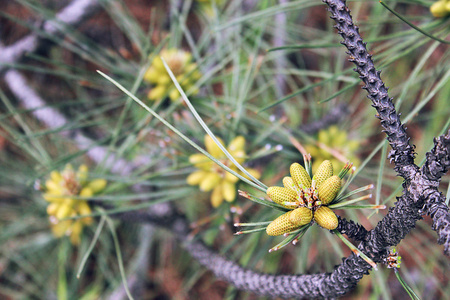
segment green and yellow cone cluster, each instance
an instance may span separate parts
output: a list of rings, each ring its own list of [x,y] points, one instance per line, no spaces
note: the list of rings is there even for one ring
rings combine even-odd
[[[347,161],[352,161],[355,166],[359,166],[359,160],[354,154],[360,145],[359,141],[349,139],[346,132],[333,125],[326,129],[320,130],[318,134],[318,145],[309,145],[305,147],[314,159],[312,170],[316,171],[321,161],[328,160],[336,167],[345,165],[345,164],[329,151],[329,148]],[[328,150],[321,146],[322,145],[326,146]]]
[[[195,82],[201,77],[201,73],[198,71],[196,63],[192,62],[192,55],[188,52],[178,49],[173,48],[162,50],[159,56],[154,58],[149,68],[144,75],[144,81],[145,81],[154,85],[147,95],[149,100],[159,100],[168,95],[171,100],[177,100],[180,96],[164,66],[161,57],[165,60],[171,71],[172,71],[183,90],[187,91],[194,86]],[[195,90],[192,94],[197,94],[199,90]]]
[[[442,18],[447,16],[450,15],[450,0],[440,0],[436,2],[430,7],[430,13],[431,11],[432,15],[438,18]]]
[[[342,184],[340,176],[333,175],[333,166],[330,160],[326,160],[321,163],[312,179],[304,167],[297,163],[292,164],[290,168],[290,176],[283,179],[284,188],[275,186],[267,188],[267,194],[271,200],[291,210],[280,216],[269,224],[266,229],[267,234],[271,236],[277,236],[294,231],[303,226],[311,223],[312,220],[325,229],[332,230],[338,226],[338,220],[335,214],[327,205],[331,204],[338,194]]]
[[[200,190],[207,192],[212,191],[210,200],[213,207],[217,207],[225,200],[232,203],[236,196],[236,184],[239,179],[216,164],[203,154],[194,154],[189,157],[189,161],[198,169],[187,177],[187,183],[190,185],[199,185]],[[237,168],[225,155],[219,147],[209,135],[206,135],[204,139],[205,145],[207,152],[234,171],[244,176]],[[238,163],[242,165],[245,161],[246,157],[245,146],[246,142],[244,136],[239,136],[231,141],[227,148],[228,152],[233,156]],[[248,172],[256,178],[260,178],[260,173],[254,169],[247,169]],[[222,140],[218,138],[221,144],[224,145]]]
[[[47,209],[53,233],[56,237],[61,237],[65,235],[69,236],[72,244],[78,245],[81,240],[82,229],[84,225],[90,225],[92,222],[92,218],[88,217],[72,220],[61,220],[68,217],[76,217],[82,215],[88,215],[92,213],[91,209],[86,200],[76,199],[78,197],[90,197],[102,191],[106,186],[106,180],[102,179],[88,180],[88,167],[85,165],[81,165],[76,173],[69,163],[62,172],[54,171],[50,172],[50,177],[45,184],[45,192],[42,197],[49,202]]]

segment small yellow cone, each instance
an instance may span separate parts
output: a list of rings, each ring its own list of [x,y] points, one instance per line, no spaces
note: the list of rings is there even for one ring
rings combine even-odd
[[[227,181],[234,182],[235,184],[238,180],[239,182],[239,178],[232,174],[228,172],[226,172],[225,175],[224,179]],[[231,168],[233,171],[237,171],[236,168],[231,167]]]
[[[206,135],[204,139],[204,143],[207,151],[214,157],[217,158],[224,157],[225,155],[219,147],[212,138],[208,135]],[[223,145],[224,145],[222,138],[216,137],[219,142]]]
[[[58,203],[52,202],[54,203],[50,203],[47,207],[47,214],[50,215],[55,215],[59,208],[60,204]]]
[[[318,197],[319,199],[322,203],[322,205],[326,205],[333,201],[336,197],[341,187],[341,179],[336,175],[334,175],[323,182],[318,188]]]
[[[207,192],[211,190],[218,185],[221,179],[220,175],[216,173],[208,173],[208,176],[207,176],[201,181],[200,186],[200,190],[203,191]]]
[[[223,199],[222,185],[219,185],[215,187],[211,195],[211,198],[210,198],[212,206],[215,208],[219,206],[223,201],[224,197]]]
[[[297,185],[300,188],[310,188],[311,186],[311,179],[304,167],[297,163],[293,163],[290,167],[290,173],[293,180]]]
[[[94,196],[93,195],[93,191],[88,187],[86,187],[82,189],[79,194],[80,197],[84,197],[86,198]]]
[[[266,229],[266,233],[271,236],[278,236],[292,231],[298,228],[300,226],[295,225],[290,222],[289,217],[292,211],[290,211],[280,216],[269,224]]]
[[[60,182],[58,181],[62,180],[62,176],[61,176],[60,172],[56,171],[52,171],[50,174],[50,176],[51,180],[55,182]]]
[[[279,204],[283,206],[284,207],[292,209],[296,208],[296,206],[292,205],[284,205],[283,202],[296,202],[297,200],[297,193],[292,190],[292,189],[288,188],[273,186],[274,187],[269,187],[267,190],[267,194],[274,202]]]
[[[144,76],[144,79],[145,81],[154,83],[157,82],[161,74],[154,68],[152,67],[150,67],[146,72]]]
[[[314,219],[317,223],[320,226],[324,228],[329,230],[333,230],[337,228],[338,224],[338,220],[336,214],[329,208],[325,206],[321,206],[314,214]]]
[[[212,165],[212,161],[206,156],[204,154],[198,153],[190,156],[189,157],[189,162],[199,169],[208,170],[210,169]]]
[[[66,234],[66,233],[69,229],[71,226],[73,221],[71,220],[64,220],[66,221],[61,221],[53,225],[52,226],[51,228],[54,235],[59,238]]]
[[[283,181],[282,181],[285,188],[289,188],[295,190],[295,186],[294,182],[291,177],[286,176],[286,177],[283,178]]]
[[[150,90],[147,95],[148,99],[151,100],[158,100],[163,98],[166,93],[167,89],[163,86],[156,86]]]
[[[333,175],[333,166],[330,160],[324,160],[319,166],[313,177],[313,179],[316,183],[316,187],[319,187],[322,183]]]
[[[447,16],[449,13],[450,15],[450,11],[447,10],[446,5],[446,1],[443,0],[435,2],[430,8],[430,11],[434,17],[441,18]]]
[[[92,191],[94,194],[99,192],[105,189],[107,182],[105,179],[96,179],[89,182],[88,186]]]
[[[226,201],[231,202],[235,199],[236,195],[236,188],[234,183],[233,182],[225,181],[225,179],[222,183],[222,190],[223,196]]]
[[[299,207],[291,212],[289,219],[291,223],[297,226],[302,226],[307,224],[311,222],[312,218],[312,211],[309,209],[305,207]]]
[[[89,215],[93,212],[86,201],[80,201],[77,205],[77,209],[80,215]]]
[[[70,240],[73,245],[79,245],[81,241],[81,235],[83,226],[81,221],[80,220],[76,220],[78,221],[75,221],[70,230],[71,230],[70,236]]]
[[[177,89],[172,89],[169,94],[169,98],[173,101],[179,98],[180,96],[181,98],[181,96]]]
[[[209,172],[203,171],[204,170],[200,170],[192,173],[188,176],[186,180],[189,185],[198,185],[202,180],[208,176]]]
[[[58,220],[64,219],[65,218],[71,215],[72,211],[73,211],[72,206],[66,203],[62,203],[58,208],[55,215]]]
[[[235,151],[243,151],[245,146],[245,138],[242,136],[238,136],[232,140],[228,147],[228,151],[232,152]]]

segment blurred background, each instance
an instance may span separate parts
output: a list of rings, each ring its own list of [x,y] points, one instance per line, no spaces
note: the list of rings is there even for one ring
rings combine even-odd
[[[303,164],[302,147],[313,156],[313,171],[322,160],[331,160],[336,171],[351,160],[357,173],[348,190],[372,184],[372,198],[363,202],[367,205],[386,205],[386,209],[335,210],[337,214],[372,229],[401,194],[401,181],[386,158],[389,149],[369,101],[340,41],[322,1],[253,1],[193,0],[189,1],[49,0],[0,1],[0,299],[128,299],[130,294],[136,299],[265,299],[254,294],[236,290],[193,260],[170,230],[145,224],[116,220],[113,212],[155,211],[169,204],[192,223],[190,238],[201,240],[221,254],[249,269],[274,274],[291,274],[329,272],[352,252],[334,235],[314,225],[297,244],[269,253],[269,249],[283,240],[279,237],[270,237],[263,231],[235,236],[235,223],[273,221],[280,213],[238,196],[237,188],[264,198],[264,193],[200,159],[197,150],[95,71],[107,73],[193,142],[230,167],[230,161],[216,152],[205,137],[206,133],[175,88],[160,58],[164,59],[203,121],[247,170],[267,186],[279,185],[294,161]],[[450,33],[448,12],[442,0],[430,10],[435,1],[387,1],[395,12],[430,35],[424,35],[394,15],[377,1],[348,1],[352,14],[398,109],[416,148],[418,166],[433,145],[433,138],[447,132],[450,124],[450,51],[443,41]],[[402,257],[400,272],[404,280],[424,299],[443,299],[449,296],[449,261],[438,244],[429,217],[425,217],[396,249]],[[343,299],[408,299],[392,270],[380,265]],[[448,197],[449,176],[444,177],[440,189]]]

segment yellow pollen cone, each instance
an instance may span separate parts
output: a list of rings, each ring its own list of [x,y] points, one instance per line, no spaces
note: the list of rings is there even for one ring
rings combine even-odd
[[[167,90],[165,86],[155,86],[149,91],[147,97],[151,100],[157,100],[163,98]]]
[[[325,206],[321,206],[314,214],[314,219],[317,223],[320,226],[324,228],[329,230],[333,230],[337,228],[338,224],[338,220],[336,214],[329,208]]]
[[[322,205],[326,205],[333,201],[336,197],[341,187],[341,179],[336,175],[334,175],[323,182],[318,188],[318,195],[319,199],[322,203]]]
[[[243,151],[245,146],[245,139],[243,136],[239,136],[235,138],[234,138],[229,145],[228,148],[229,151]]]
[[[105,179],[96,179],[90,182],[89,182],[88,186],[92,191],[93,193],[97,193],[105,189],[107,182]]]
[[[52,225],[51,229],[52,229],[53,234],[57,237],[61,237],[66,234],[72,223],[72,220],[68,220],[64,221],[61,221],[56,224]]]
[[[450,12],[446,7],[446,1],[442,0],[436,2],[430,7],[430,11],[434,17],[441,18],[447,16]]]
[[[298,228],[300,226],[295,225],[290,222],[289,217],[292,211],[290,211],[280,216],[269,224],[266,229],[266,233],[271,236],[278,236],[292,231]]]
[[[291,177],[285,176],[287,177],[284,177],[282,181],[285,188],[289,188],[295,191],[295,184]]]
[[[169,94],[169,98],[174,101],[175,100],[181,97],[181,96],[177,89],[172,89]]]
[[[92,197],[93,193],[93,191],[88,187],[86,187],[82,189],[79,194],[81,198],[82,197]]]
[[[299,207],[291,212],[289,218],[290,222],[295,225],[298,226],[302,226],[307,224],[311,222],[312,218],[312,211],[309,209],[305,207]]]
[[[292,190],[292,189],[282,187],[272,186],[274,187],[269,187],[267,190],[267,194],[274,202],[279,204],[283,206],[284,207],[292,209],[296,208],[296,206],[294,205],[284,205],[283,202],[296,202],[297,200],[297,193]]]
[[[212,190],[212,189],[218,185],[221,179],[220,175],[216,173],[208,173],[208,176],[203,179],[200,184],[200,190],[207,192]]]
[[[223,181],[222,184],[222,189],[223,197],[224,197],[226,201],[231,202],[235,199],[236,195],[236,188],[234,183],[233,182]]]
[[[60,182],[58,181],[62,180],[62,176],[61,176],[60,172],[56,171],[52,171],[50,174],[50,176],[51,180],[55,182]]]
[[[211,203],[214,208],[218,207],[223,201],[223,198],[222,187],[223,186],[219,185],[215,187],[211,195]]]
[[[79,245],[81,241],[81,237],[82,229],[83,226],[81,221],[79,220],[76,220],[71,228],[70,239],[71,243],[75,245]]]
[[[333,166],[330,160],[324,160],[319,166],[313,177],[313,179],[316,183],[316,187],[319,187],[322,183],[333,175]]]
[[[60,220],[65,218],[71,215],[72,211],[73,210],[71,205],[64,203],[62,204],[61,204],[55,214],[56,218]]]
[[[192,173],[187,177],[187,183],[190,185],[197,185],[205,179],[209,174],[210,173],[202,170],[200,170]]]
[[[235,183],[240,180],[239,179],[239,178],[232,174],[228,172],[226,172],[225,175],[224,179],[227,181]],[[235,172],[236,170],[236,169],[231,167]]]
[[[59,208],[60,204],[58,203],[52,202],[54,203],[49,204],[47,207],[47,214],[50,215],[55,215]]]
[[[209,135],[206,135],[204,141],[206,149],[213,157],[217,158],[225,156],[225,155],[219,147]],[[220,138],[216,137],[219,142],[223,145],[224,145],[223,140]]]
[[[81,216],[82,215],[88,215],[92,213],[92,211],[90,207],[89,206],[86,201],[80,201],[77,206],[77,209]]]
[[[293,180],[296,185],[300,188],[310,188],[311,186],[311,179],[304,167],[297,163],[293,163],[290,167],[290,173]]]

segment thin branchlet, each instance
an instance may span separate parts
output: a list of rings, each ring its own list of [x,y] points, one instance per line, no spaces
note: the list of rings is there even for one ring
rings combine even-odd
[[[318,120],[301,126],[300,130],[307,134],[314,134],[321,130],[330,126],[337,123],[349,115],[349,109],[346,103],[341,103],[331,109],[328,113]]]

